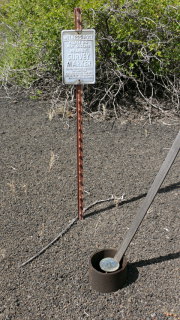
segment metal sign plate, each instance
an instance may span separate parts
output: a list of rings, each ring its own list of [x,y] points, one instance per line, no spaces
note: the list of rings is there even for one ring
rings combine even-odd
[[[63,30],[61,34],[62,52],[62,62],[63,82],[66,84],[95,84],[95,29],[83,29],[82,31],[70,30]]]

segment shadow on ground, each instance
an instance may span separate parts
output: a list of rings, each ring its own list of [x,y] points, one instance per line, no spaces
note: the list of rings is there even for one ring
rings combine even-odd
[[[86,213],[84,217],[85,219],[87,218],[98,214],[103,212],[108,211],[114,208],[116,206],[113,204],[110,205],[105,208],[102,208],[98,210],[96,210],[87,214]],[[176,189],[179,189],[180,187],[180,182],[178,182],[173,184],[172,184],[168,186],[164,187],[160,189],[159,189],[158,193],[165,193],[170,192]],[[119,205],[119,206],[123,206],[122,205],[137,201],[145,197],[146,197],[147,193],[144,193],[126,200],[123,200]]]
[[[128,266],[128,272],[127,281],[124,287],[128,286],[135,282],[138,278],[139,274],[139,272],[137,268],[147,266],[154,264],[160,263],[180,258],[180,252],[176,252],[178,253],[174,253],[166,255],[153,258],[149,259],[141,260],[133,263],[129,263]]]

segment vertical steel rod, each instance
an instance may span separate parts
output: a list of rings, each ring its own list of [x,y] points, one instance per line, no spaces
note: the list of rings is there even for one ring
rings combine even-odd
[[[78,198],[78,217],[81,221],[83,218],[83,140],[82,119],[82,84],[77,84],[75,90],[76,88],[76,102],[77,122],[77,178]],[[75,23],[75,30],[80,31],[82,30],[81,9],[80,8],[76,8],[74,9]]]

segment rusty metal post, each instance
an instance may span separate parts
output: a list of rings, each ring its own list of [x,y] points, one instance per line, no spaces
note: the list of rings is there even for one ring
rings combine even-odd
[[[83,218],[83,140],[82,119],[82,84],[77,84],[75,90],[76,88],[76,102],[77,122],[77,178],[78,198],[78,217],[81,221]],[[75,23],[75,30],[80,31],[82,30],[81,9],[80,8],[76,8],[74,9]]]

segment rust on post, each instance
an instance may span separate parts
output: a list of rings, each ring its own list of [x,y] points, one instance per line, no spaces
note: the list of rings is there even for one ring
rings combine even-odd
[[[81,31],[82,29],[82,23],[81,14],[81,10],[80,8],[76,8],[74,9],[75,23],[75,30],[77,30]]]
[[[77,122],[77,178],[78,198],[78,217],[81,221],[83,218],[83,139],[82,118],[82,85],[78,84],[75,89],[76,91],[76,102]],[[81,10],[80,8],[76,8],[74,9],[75,21],[75,30],[81,31],[82,29]]]
[[[82,86],[80,85],[76,85],[76,100],[77,120],[77,169],[78,189],[78,215],[79,219],[83,219],[83,141],[82,122]]]

